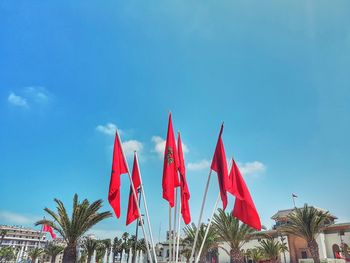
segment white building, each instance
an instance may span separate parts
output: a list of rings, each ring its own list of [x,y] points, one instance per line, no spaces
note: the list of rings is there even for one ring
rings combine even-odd
[[[46,234],[38,230],[35,230],[18,226],[12,226],[0,225],[0,233],[4,230],[6,234],[2,237],[2,241],[0,247],[10,246],[16,249],[17,255],[16,262],[23,259],[27,259],[28,252],[31,248],[40,247],[44,247],[46,243]]]

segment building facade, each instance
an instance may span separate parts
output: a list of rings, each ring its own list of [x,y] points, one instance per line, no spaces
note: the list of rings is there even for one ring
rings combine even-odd
[[[46,234],[38,230],[33,230],[33,229],[16,226],[12,226],[0,225],[0,232],[5,234],[1,237],[0,237],[2,241],[0,247],[10,246],[16,250],[17,259],[16,257],[16,262],[27,259],[28,257],[28,252],[32,249],[36,247],[45,247],[46,242]]]
[[[311,254],[308,250],[306,241],[298,236],[289,234],[287,235],[281,234],[280,228],[284,225],[288,223],[288,215],[293,212],[294,209],[288,209],[284,210],[279,210],[272,218],[275,222],[275,223],[271,230],[257,232],[257,235],[253,236],[242,248],[245,252],[248,250],[259,246],[259,242],[265,234],[286,244],[288,251],[281,253],[280,258],[282,263],[297,263],[301,260],[305,260],[311,258]],[[316,240],[318,244],[320,259],[339,259],[339,256],[350,261],[350,257],[348,248],[350,245],[350,223],[335,223],[336,217],[330,214],[329,221],[320,234],[318,235]],[[230,263],[230,258],[224,250],[219,248],[219,263]],[[228,245],[224,243],[221,245],[228,250]],[[246,262],[249,263],[253,263],[247,257]],[[317,209],[325,211],[323,209],[317,208]]]

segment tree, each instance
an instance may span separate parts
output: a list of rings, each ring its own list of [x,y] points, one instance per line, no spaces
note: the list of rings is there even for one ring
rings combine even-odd
[[[28,255],[30,258],[32,263],[35,263],[36,259],[37,259],[45,253],[44,249],[36,247],[36,248],[31,249],[28,253]]]
[[[114,263],[116,255],[116,254],[121,253],[123,248],[122,247],[122,243],[123,243],[122,239],[120,239],[117,237],[115,237],[113,243],[112,251],[113,255],[113,262],[111,263]]]
[[[64,250],[62,263],[75,263],[77,259],[77,249],[78,242],[82,235],[97,223],[113,215],[108,211],[102,212],[98,212],[102,206],[102,200],[98,200],[90,204],[90,202],[86,199],[79,203],[78,194],[74,194],[72,214],[70,219],[62,200],[54,199],[57,206],[57,213],[48,208],[43,209],[52,217],[53,220],[43,219],[36,222],[36,225],[46,224],[50,226],[58,232],[65,240],[67,244]]]
[[[248,249],[246,252],[246,256],[254,262],[257,263],[262,260],[264,259],[264,255],[261,249],[259,248],[251,248],[253,249]]]
[[[244,255],[241,251],[242,246],[248,241],[250,236],[256,231],[247,225],[239,222],[239,220],[235,218],[229,213],[227,213],[221,209],[218,209],[218,213],[215,214],[213,220],[213,225],[219,237],[230,246],[230,252],[223,248],[224,251],[230,256],[231,262],[240,263],[244,263]]]
[[[272,263],[276,263],[280,261],[279,260],[280,253],[282,253],[285,248],[283,246],[279,241],[276,241],[272,238],[268,238],[268,239],[260,241],[260,247],[258,247],[261,251],[265,257],[267,259],[271,260]]]
[[[315,263],[320,263],[319,253],[319,249],[316,240],[317,235],[321,232],[322,228],[326,226],[329,222],[330,216],[329,212],[324,212],[306,204],[305,204],[303,208],[297,208],[291,213],[287,216],[288,224],[281,227],[281,230],[286,233],[298,236],[302,238],[307,242],[307,246],[312,257]]]
[[[98,243],[97,241],[91,238],[85,238],[82,243],[82,247],[85,252],[86,252],[87,256],[87,263],[91,263],[92,256],[97,247]]]
[[[45,249],[45,253],[51,257],[51,263],[54,263],[56,260],[57,255],[63,251],[64,249],[64,247],[62,246],[56,245],[52,243],[49,243],[47,247]]]
[[[6,262],[14,260],[16,256],[15,253],[14,249],[11,247],[4,247],[0,248],[0,262],[4,261]]]
[[[107,257],[107,263],[109,263],[109,259],[111,251],[112,246],[111,241],[111,239],[105,239],[101,241],[104,243],[106,249]]]
[[[192,250],[190,247],[185,247],[181,252],[181,253],[186,259],[186,263],[190,263],[190,258]]]
[[[0,240],[0,246],[2,244],[4,239],[7,234],[8,231],[4,229],[3,228],[0,232],[1,239]]]
[[[96,262],[98,263],[102,263],[106,252],[106,247],[103,241],[99,241],[97,242],[96,253]]]
[[[218,245],[217,240],[218,242],[218,236],[216,231],[214,227],[209,228],[209,229],[207,237],[204,243],[203,249],[200,256],[200,262],[205,262],[205,259],[208,252],[212,249],[217,247]],[[186,236],[184,240],[185,244],[192,247],[194,240],[195,235],[197,228],[196,226],[193,222],[191,225],[187,225],[184,229],[184,231]],[[206,224],[201,224],[198,234],[197,242],[195,246],[195,254],[198,254],[201,245],[204,237],[207,226]]]

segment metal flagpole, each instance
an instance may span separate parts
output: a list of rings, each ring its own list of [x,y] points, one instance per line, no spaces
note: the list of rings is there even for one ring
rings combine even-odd
[[[175,262],[176,252],[176,234],[177,218],[177,211],[178,205],[177,207],[178,199],[178,188],[175,188],[175,200],[174,213],[174,217],[173,234],[173,250],[172,261]]]
[[[123,149],[122,151],[124,161],[127,167],[129,180],[130,180],[130,184],[132,189],[133,195],[137,209],[139,216],[141,217],[140,207],[139,207],[138,203],[138,199],[136,193],[136,192],[129,169],[128,164],[125,157]],[[148,243],[148,240],[144,226],[142,218],[140,220],[141,226],[146,244],[149,244]],[[149,246],[147,245],[147,251],[150,262],[153,262],[152,259],[149,248]],[[119,135],[118,131],[116,132],[117,134],[118,140],[120,145],[122,145]]]
[[[149,214],[148,212],[148,208],[145,194],[143,186],[142,178],[140,170],[139,165],[137,166],[139,170],[138,170],[140,178],[141,188],[140,188],[142,196],[143,196],[143,201],[145,209],[146,218],[148,226],[149,233],[151,241],[152,249],[155,263],[157,263],[157,256],[156,254],[154,241],[151,227]],[[137,163],[138,165],[138,156],[136,152],[135,152]]]
[[[171,243],[172,237],[172,233],[171,235],[172,227],[172,222],[171,218],[172,214],[172,209],[169,205],[169,232],[168,236],[169,246],[169,262],[171,262],[172,254],[172,241]]]
[[[181,193],[180,196],[179,207],[178,222],[178,226],[176,248],[176,258],[175,262],[178,263],[179,253],[179,244],[180,234],[181,218],[180,214],[181,208]]]
[[[217,199],[215,203],[214,208],[212,212],[212,214],[210,218],[210,220],[206,229],[206,231],[200,248],[196,259],[195,262],[196,263],[198,263],[200,258],[201,253],[205,242],[209,231],[210,225],[211,227],[212,220],[217,208],[220,198],[220,191],[217,198]]]
[[[202,218],[207,194],[210,181],[212,171],[210,168],[210,170],[207,181],[206,185],[202,202],[200,213],[198,221],[197,228],[195,235],[194,242],[191,253],[190,259],[192,262],[193,255],[194,257],[195,248],[198,237],[198,235]]]
[[[135,238],[136,240],[135,239],[135,243],[134,247],[136,253],[137,248],[138,232],[139,225],[139,221],[142,220],[142,216],[141,214],[139,218],[137,218]],[[139,196],[138,197],[139,201],[138,199],[138,204],[140,207],[141,203],[141,197],[140,193],[141,189],[142,188],[138,189]],[[136,262],[136,259],[135,260]]]

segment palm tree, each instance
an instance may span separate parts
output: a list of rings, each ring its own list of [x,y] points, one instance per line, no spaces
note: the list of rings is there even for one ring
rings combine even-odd
[[[320,263],[318,244],[317,245],[316,239],[317,235],[321,232],[322,228],[326,226],[329,222],[330,216],[329,212],[324,212],[306,204],[305,204],[303,208],[297,208],[291,213],[287,216],[288,224],[281,227],[281,230],[286,233],[298,236],[304,239],[307,243],[308,248],[311,255],[315,263]]]
[[[208,252],[212,249],[217,247],[218,245],[217,240],[218,242],[218,237],[215,227],[210,227],[208,233],[206,240],[205,240],[202,252],[200,256],[200,262],[205,262],[205,259]],[[194,240],[195,234],[197,230],[196,224],[192,223],[191,225],[187,225],[184,229],[184,230],[186,237],[184,240],[185,244],[192,247]],[[207,225],[203,224],[201,224],[198,234],[197,242],[195,246],[195,254],[197,254],[198,253],[204,237],[206,231]]]
[[[106,247],[103,241],[99,241],[97,242],[96,253],[96,262],[98,263],[103,262],[103,259],[105,255],[106,251]]]
[[[181,253],[186,259],[186,263],[190,263],[190,258],[192,250],[190,247],[188,247],[184,248],[181,252]]]
[[[7,247],[9,246],[0,248],[0,262],[2,262],[4,260],[6,262],[14,260],[16,256],[15,253],[14,249],[11,247]]]
[[[260,241],[260,248],[263,255],[273,263],[275,263],[279,262],[279,257],[281,252],[282,254],[283,250],[282,245],[279,241],[276,241],[272,238],[268,238],[268,239]]]
[[[8,231],[4,229],[3,228],[0,232],[1,239],[0,240],[0,246],[2,244],[4,239],[7,234]]]
[[[50,226],[58,232],[66,241],[67,245],[64,250],[62,263],[75,263],[77,258],[77,249],[78,242],[82,235],[97,223],[113,215],[108,211],[99,213],[98,211],[102,206],[102,200],[98,200],[90,204],[90,202],[86,199],[79,203],[78,194],[74,194],[72,214],[70,219],[62,200],[54,199],[57,206],[57,213],[48,208],[43,209],[52,217],[53,220],[43,219],[36,222],[36,225],[46,224]]]
[[[97,247],[98,243],[96,240],[89,238],[85,238],[82,243],[82,247],[85,252],[86,252],[87,256],[87,263],[91,263],[91,259],[93,254]]]
[[[116,254],[121,253],[123,248],[122,245],[123,241],[117,237],[115,237],[113,243],[112,251],[113,255],[113,262],[111,263],[114,263],[116,255]]]
[[[64,247],[62,246],[56,245],[52,243],[49,243],[47,247],[45,249],[45,253],[51,257],[51,263],[54,263],[56,260],[57,255],[63,251],[64,249]]]
[[[259,248],[251,248],[253,249],[248,249],[246,252],[246,256],[254,262],[257,263],[265,258],[264,257],[262,250]]]
[[[214,215],[213,222],[213,226],[216,230],[219,237],[229,245],[230,251],[223,249],[230,257],[231,262],[240,263],[244,263],[244,255],[241,251],[242,246],[248,241],[250,235],[252,235],[255,231],[254,229],[245,224],[239,222],[239,220],[233,217],[231,214],[227,213],[221,209],[218,209],[218,213]]]
[[[104,243],[106,249],[107,257],[107,263],[109,263],[109,259],[111,251],[112,244],[111,243],[111,239],[105,239],[101,241]]]
[[[41,248],[36,247],[36,248],[31,249],[28,253],[28,255],[30,258],[32,263],[35,263],[36,259],[38,258],[46,252]]]

